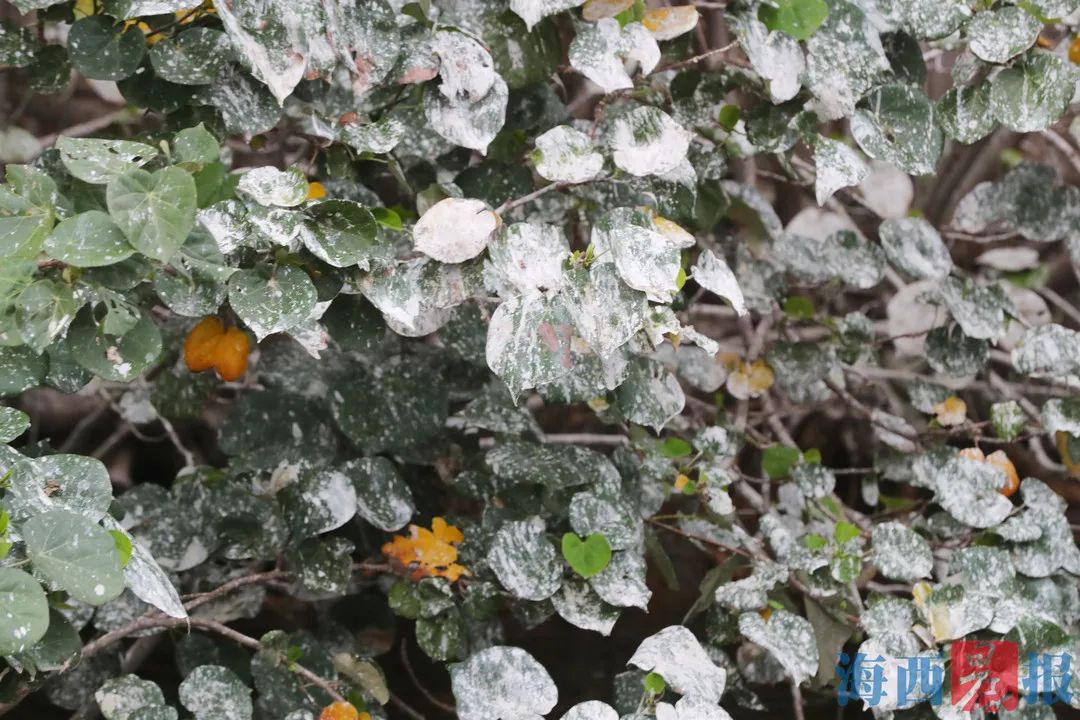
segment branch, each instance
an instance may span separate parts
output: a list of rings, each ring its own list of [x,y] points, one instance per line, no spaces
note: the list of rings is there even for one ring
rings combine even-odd
[[[494,211],[497,215],[501,215],[512,210],[554,190],[562,190],[582,183],[561,181],[549,184],[521,197],[510,200],[497,207]]]

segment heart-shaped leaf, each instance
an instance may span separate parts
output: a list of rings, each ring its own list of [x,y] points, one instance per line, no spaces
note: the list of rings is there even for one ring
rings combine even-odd
[[[109,213],[134,247],[143,254],[166,263],[183,244],[194,225],[197,193],[193,177],[179,168],[171,167],[152,173],[139,169],[129,171],[109,184],[107,191],[107,202]]]
[[[610,562],[612,555],[611,547],[606,537],[599,533],[590,534],[584,541],[573,533],[565,533],[562,540],[562,550],[564,557],[573,570],[583,578],[589,578],[601,572]]]

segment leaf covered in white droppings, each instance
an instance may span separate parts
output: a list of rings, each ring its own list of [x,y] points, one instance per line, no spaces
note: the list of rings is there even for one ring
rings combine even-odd
[[[647,106],[636,109],[616,119],[610,141],[616,166],[635,176],[661,175],[675,170],[684,160],[689,148],[690,134],[677,122],[658,108]]]
[[[894,580],[911,581],[929,576],[932,569],[933,559],[929,544],[925,539],[901,523],[887,522],[875,526],[872,533],[873,551],[872,560],[884,576]]]
[[[1074,94],[1075,84],[1075,72],[1070,63],[1055,55],[1047,53],[1033,53],[1023,58],[991,79],[990,112],[1000,123],[1017,132],[1036,132],[1047,128],[1062,115]]]
[[[878,32],[859,5],[842,0],[830,5],[827,19],[807,41],[808,58],[805,82],[813,95],[821,117],[828,119],[851,115],[859,99],[879,81],[882,75],[891,69]]]
[[[751,13],[740,13],[733,26],[752,66],[766,83],[773,103],[782,103],[793,98],[799,91],[806,64],[802,48],[796,40],[783,32],[771,31]]]
[[[1004,521],[1014,507],[1000,491],[1006,484],[1007,479],[1004,471],[994,465],[955,455],[934,470],[933,483],[936,488],[935,501],[958,521],[971,527],[980,528],[992,527]]]
[[[852,148],[840,141],[822,136],[817,139],[814,149],[814,160],[816,168],[815,191],[816,199],[819,205],[824,205],[838,189],[859,185],[869,174],[869,167],[864,159]]]
[[[1033,45],[1041,27],[1039,20],[1026,10],[1014,5],[1007,5],[996,9],[979,12],[968,25],[969,48],[974,55],[987,62],[1001,64],[1024,51]]]
[[[652,301],[667,303],[678,289],[676,283],[680,268],[680,246],[660,232],[647,210],[623,207],[611,210],[598,218],[592,230],[591,240],[596,254],[596,262],[613,263],[622,279],[632,288],[643,291]]]
[[[561,303],[553,302],[543,295],[533,294],[510,298],[498,306],[489,322],[486,346],[486,357],[488,365],[506,384],[512,393],[516,395],[524,390],[552,382],[571,372],[573,368],[571,346],[574,330],[572,320]]]
[[[575,578],[563,583],[562,588],[550,599],[557,613],[565,620],[576,627],[600,633],[604,636],[609,636],[620,615],[620,610],[604,602],[589,586],[585,581]]]
[[[915,175],[928,175],[934,173],[943,145],[943,133],[933,117],[933,105],[922,91],[908,85],[892,84],[879,87],[867,95],[851,118],[851,134],[860,147],[871,157],[888,161],[904,172]]]
[[[142,143],[130,141],[60,137],[56,143],[56,147],[65,166],[72,175],[79,179],[92,184],[106,184],[128,171],[142,166],[157,157],[158,151],[153,147]]]
[[[562,568],[554,547],[544,533],[545,525],[541,518],[533,517],[527,520],[507,522],[496,533],[487,557],[488,564],[502,585],[516,597],[536,601],[547,599],[558,591],[561,585]]]
[[[702,287],[727,300],[732,306],[738,315],[745,315],[747,310],[743,293],[734,274],[726,261],[714,254],[711,250],[705,249],[701,253],[692,271],[693,278]]]
[[[567,125],[559,125],[537,137],[532,158],[538,173],[546,180],[577,183],[585,182],[594,178],[603,168],[603,158],[595,149],[589,136]]]
[[[484,251],[499,224],[498,216],[482,201],[474,199],[445,198],[428,209],[417,222],[413,229],[414,246],[419,251],[443,263],[459,263],[472,258]]]
[[[501,296],[506,297],[546,290],[557,290],[565,283],[563,265],[570,254],[569,245],[561,229],[554,225],[534,223],[515,223],[501,226],[488,245],[488,255],[484,270],[486,284]]]
[[[4,610],[0,614],[0,653],[7,655],[21,653],[31,648],[45,635],[50,622],[47,596],[38,581],[24,571],[4,566],[0,571],[0,596],[4,601]]]
[[[494,646],[473,654],[466,661],[450,666],[451,683],[458,716],[463,720],[536,720],[553,709],[558,700],[558,691],[548,672],[526,651],[516,647]]]
[[[316,289],[307,273],[299,267],[287,265],[275,268],[272,272],[265,272],[259,269],[239,270],[231,276],[229,282],[229,303],[259,341],[271,334],[289,330],[307,320],[316,303]]]
[[[233,671],[223,666],[213,665],[202,665],[193,669],[179,686],[179,698],[181,703],[194,714],[195,720],[251,720],[253,712],[250,690]]]
[[[672,625],[643,640],[627,663],[643,670],[659,674],[673,690],[685,696],[700,698],[717,704],[725,689],[727,674],[723,668],[716,665],[691,631],[680,625]]]
[[[581,5],[586,0],[510,0],[510,9],[520,17],[525,22],[528,29],[530,30],[545,17],[557,14],[565,10],[571,9]]]
[[[661,54],[655,38],[639,23],[629,23],[622,27],[614,18],[603,18],[592,24],[582,26],[570,44],[569,59],[571,66],[599,86],[606,93],[633,87],[630,75],[634,68],[639,68],[644,75],[653,70],[659,61]]]
[[[351,479],[355,492],[357,512],[363,518],[380,529],[387,531],[395,531],[405,526],[415,512],[412,494],[410,488],[400,476],[396,468],[392,462],[382,457],[374,457],[347,461],[341,468],[342,472]]]
[[[889,218],[882,223],[879,229],[881,243],[890,262],[904,272],[918,279],[943,279],[952,271],[953,263],[948,250],[937,231],[928,221],[920,217]]]
[[[293,167],[283,171],[271,166],[250,169],[239,178],[238,190],[246,194],[263,206],[293,207],[301,204],[308,196],[308,182],[299,168]]]
[[[819,655],[813,628],[808,620],[785,610],[775,610],[767,621],[755,612],[742,613],[739,617],[739,630],[746,638],[768,650],[782,666],[796,684],[817,674]]]
[[[156,683],[129,674],[109,679],[95,691],[94,697],[105,720],[130,720],[134,711],[146,706],[161,705],[165,703],[164,695]]]

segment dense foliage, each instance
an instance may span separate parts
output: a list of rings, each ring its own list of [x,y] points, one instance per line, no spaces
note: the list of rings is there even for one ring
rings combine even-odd
[[[1078,651],[1080,553],[1066,512],[1080,469],[1080,192],[1079,0],[762,0],[663,7],[632,0],[230,0],[14,0],[0,31],[0,65],[25,100],[108,81],[132,109],[44,142],[15,124],[1,132],[7,183],[0,187],[0,397],[0,633],[0,713],[52,706],[110,720],[356,720],[361,717],[521,718],[719,720],[755,711],[835,717],[839,652],[893,660],[937,656],[958,639],[1011,639],[1027,654]],[[126,439],[160,435],[178,473],[119,481],[109,454]],[[898,718],[971,716],[915,685],[904,700],[889,692],[873,712]],[[96,402],[65,435],[39,426],[39,403],[60,393]],[[113,422],[120,433],[96,449],[79,445],[88,427]],[[1049,707],[1026,702],[1009,717],[1049,718]],[[566,639],[615,632],[609,646]]]

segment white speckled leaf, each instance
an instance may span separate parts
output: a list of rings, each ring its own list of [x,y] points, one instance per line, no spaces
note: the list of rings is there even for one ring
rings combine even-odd
[[[992,132],[995,126],[994,118],[990,111],[990,83],[983,82],[977,85],[955,87],[948,90],[935,106],[935,116],[948,136],[960,142],[968,144],[976,142]]]
[[[585,182],[594,178],[603,168],[604,158],[595,149],[589,136],[567,125],[559,125],[538,136],[535,141],[535,150],[532,157],[539,175],[547,180],[576,183]]]
[[[528,484],[543,485],[553,490],[591,483],[599,489],[618,489],[620,480],[617,469],[606,456],[590,449],[574,445],[542,444],[520,440],[511,440],[502,443],[488,452],[485,459],[488,468],[509,485]]]
[[[0,443],[9,443],[23,433],[30,426],[30,420],[27,414],[14,408],[6,407],[0,407]]]
[[[572,320],[561,302],[552,302],[545,295],[535,294],[510,298],[497,307],[489,323],[486,345],[486,358],[489,366],[503,381],[515,396],[524,390],[555,381],[573,370],[571,343],[574,331]]]
[[[836,479],[833,471],[821,464],[801,463],[793,468],[791,474],[796,485],[807,498],[820,498],[831,494],[835,487]]]
[[[710,701],[693,696],[688,696],[680,699],[673,705],[663,702],[657,703],[655,712],[656,720],[732,720],[731,716],[721,707]]]
[[[660,175],[673,171],[683,163],[689,149],[690,133],[660,109],[645,105],[615,119],[610,142],[613,152],[613,159],[617,167],[635,176]]]
[[[925,539],[901,523],[893,522],[885,522],[874,527],[872,536],[873,548],[872,560],[885,577],[896,580],[912,581],[929,576],[932,569],[933,559],[929,544]]]
[[[680,268],[680,250],[678,245],[659,232],[651,217],[646,211],[624,207],[611,210],[598,218],[592,230],[591,240],[594,246],[597,262],[613,263],[624,281],[632,288],[645,292],[649,299],[661,303],[668,303],[677,289],[676,282]]]
[[[196,8],[201,4],[200,0],[131,0],[126,5],[126,10],[121,14],[123,19],[163,14],[172,14],[179,11],[190,10]]]
[[[105,516],[112,502],[112,484],[106,467],[95,458],[71,454],[57,454],[34,458],[25,458],[12,466],[4,505],[12,520],[23,521],[34,515],[52,510],[64,510],[81,515],[96,522]]]
[[[430,83],[425,87],[423,102],[424,113],[432,127],[439,135],[453,143],[486,154],[487,147],[504,125],[509,92],[506,83],[497,74],[490,89],[484,97],[474,102],[464,98],[449,98]]]
[[[132,713],[142,707],[154,705],[163,705],[165,701],[164,695],[156,683],[129,674],[109,679],[95,691],[94,697],[105,720],[131,720]]]
[[[502,297],[509,297],[516,294],[559,289],[565,282],[563,265],[570,254],[569,244],[559,226],[536,223],[514,223],[509,225],[503,225],[490,241],[485,269],[485,283]]]
[[[693,269],[692,274],[695,281],[704,288],[728,301],[732,306],[738,315],[745,315],[747,310],[743,293],[734,274],[726,261],[714,254],[711,250],[705,249],[701,253]]]
[[[644,325],[649,307],[645,294],[629,287],[619,277],[613,264],[594,263],[589,269],[578,266],[566,273],[567,283],[560,297],[579,334],[601,358],[606,358],[628,342]]]
[[[758,610],[767,606],[768,594],[777,584],[788,579],[788,570],[783,565],[764,559],[755,562],[750,576],[742,579],[720,584],[715,591],[716,602],[732,610],[741,611]]]
[[[798,93],[806,64],[802,48],[795,39],[784,33],[777,31],[771,31],[754,16],[748,13],[738,15],[734,27],[740,42],[752,66],[766,83],[772,102],[778,104],[791,99]]]
[[[61,510],[53,510],[35,516],[23,524],[20,530],[26,545],[27,555],[33,564],[34,569],[55,586],[65,590],[78,600],[93,605],[100,605],[118,596],[124,590],[124,579],[114,539],[108,532],[84,516]]]
[[[291,167],[284,171],[271,166],[264,166],[250,169],[241,176],[237,188],[241,192],[245,193],[261,205],[266,206],[292,207],[301,204],[306,199],[308,191],[308,183],[302,170],[296,167]]]
[[[590,586],[605,602],[618,607],[636,607],[646,610],[652,594],[645,583],[646,565],[641,549],[613,552],[611,560],[603,570],[589,579]]]
[[[443,263],[459,263],[472,258],[483,252],[499,224],[498,216],[482,201],[474,199],[445,198],[428,209],[419,219],[412,230],[415,249]]]
[[[343,141],[359,152],[368,152],[378,154],[387,153],[394,149],[405,136],[407,129],[403,121],[397,117],[387,116],[374,123],[361,124],[351,123],[342,127],[341,132]]]
[[[49,626],[49,607],[46,594],[40,585],[30,574],[14,568],[4,567],[0,569],[0,595],[4,600],[4,612],[0,614],[0,653],[7,655],[21,653],[34,646],[45,634]]]
[[[66,219],[59,223],[44,241],[43,248],[49,256],[73,266],[82,268],[109,265],[119,262],[133,255],[135,251],[115,222],[105,213],[99,210],[91,210]]]
[[[1033,53],[996,75],[991,82],[990,109],[994,117],[1005,126],[1017,132],[1035,132],[1045,129],[1062,115],[1074,93],[1075,81],[1075,69],[1063,59],[1048,53]]]
[[[183,85],[203,85],[212,83],[231,58],[232,49],[227,35],[219,30],[203,27],[192,27],[171,37],[166,37],[152,46],[149,52],[150,61],[157,76],[170,82]]]
[[[554,547],[544,534],[545,524],[542,518],[535,516],[527,520],[508,522],[501,527],[494,538],[486,560],[502,585],[516,597],[528,600],[538,601],[547,599],[559,590],[562,580],[562,568]]]
[[[464,33],[451,30],[439,30],[433,35],[432,48],[440,60],[439,74],[441,81],[437,89],[450,100],[480,101],[491,90],[497,77],[492,56],[480,43]]]
[[[870,171],[867,163],[857,152],[841,141],[819,136],[814,147],[814,160],[816,168],[815,191],[816,199],[819,205],[824,205],[833,194],[839,189],[858,185],[866,178]]]
[[[1040,420],[1045,431],[1051,435],[1059,431],[1066,432],[1072,435],[1080,436],[1080,404],[1073,398],[1066,399],[1058,398],[1053,398],[1046,401],[1040,414]]]
[[[908,218],[889,218],[882,223],[879,229],[881,243],[890,262],[905,273],[920,279],[943,279],[951,272],[953,265],[949,252],[935,228],[922,217],[910,217]]]
[[[595,23],[582,26],[570,45],[569,58],[571,66],[599,86],[606,94],[634,86],[627,68],[631,71],[636,64],[644,75],[650,73],[659,61],[661,54],[656,41],[640,23],[630,23],[621,28],[618,21],[612,18],[602,18]]]
[[[1007,297],[998,285],[978,285],[953,278],[945,278],[939,285],[939,293],[946,306],[967,337],[995,341],[1005,334],[1006,309],[1011,307]]]
[[[860,147],[871,157],[888,161],[904,172],[915,175],[928,175],[934,172],[943,144],[943,132],[934,120],[932,103],[920,90],[908,85],[893,84],[879,87],[866,96],[864,103],[851,117],[851,134]]]
[[[1030,48],[1034,44],[1042,24],[1029,12],[1017,6],[1006,5],[997,9],[984,11],[977,14],[967,26],[970,50],[975,56],[987,62],[1001,64]]]
[[[676,377],[661,364],[646,358],[637,358],[630,365],[628,374],[616,393],[618,407],[628,421],[653,428],[658,433],[670,420],[681,412],[685,405],[685,395]]]
[[[881,250],[861,235],[851,230],[842,229],[831,233],[824,237],[811,237],[784,232],[776,240],[773,247],[778,258],[789,271],[811,284],[822,284],[835,279],[855,288],[870,289],[882,280],[885,267],[885,257]]]
[[[289,330],[307,319],[316,303],[316,288],[305,271],[295,266],[279,266],[269,275],[256,269],[238,271],[231,276],[229,282],[229,300],[232,307],[259,341],[271,334]]]
[[[685,696],[703,699],[714,704],[718,703],[725,689],[727,676],[725,669],[716,665],[691,631],[680,625],[672,625],[643,640],[627,664],[661,675],[671,688]]]
[[[972,527],[979,528],[992,527],[1002,522],[1012,510],[1013,506],[999,491],[1007,483],[1004,471],[988,463],[982,463],[956,455],[936,470],[933,481],[936,488],[935,501],[958,521]]]
[[[132,552],[123,570],[126,585],[137,598],[174,618],[184,618],[188,616],[176,588],[168,576],[145,545],[129,535],[111,516],[106,516],[103,521],[106,528],[113,532],[121,532],[127,535],[132,545]]]
[[[459,720],[536,720],[553,709],[558,700],[558,691],[548,672],[525,649],[503,646],[494,646],[473,654],[464,662],[450,665],[451,684]]]
[[[782,666],[796,684],[817,674],[819,658],[813,627],[806,619],[785,610],[775,610],[767,621],[755,612],[742,613],[739,617],[739,630],[748,639],[769,651]]]
[[[281,116],[281,109],[273,96],[266,87],[241,69],[238,65],[227,65],[211,84],[200,87],[200,99],[213,106],[221,113],[228,131],[232,133],[254,134],[272,128]]]
[[[643,539],[643,523],[633,507],[620,496],[589,491],[576,493],[571,500],[569,514],[571,526],[575,533],[583,538],[596,533],[603,534],[614,550],[622,550],[640,546]]]
[[[619,715],[616,710],[606,703],[599,701],[592,700],[583,702],[573,706],[562,716],[561,720],[619,720]]]
[[[401,477],[392,462],[382,457],[374,457],[347,461],[341,469],[351,480],[354,487],[358,514],[370,523],[385,531],[395,531],[405,526],[415,512],[411,490]]]
[[[196,720],[251,720],[253,712],[251,697],[251,691],[234,672],[223,666],[211,665],[203,665],[193,669],[179,686],[179,698],[181,703],[194,714]]]
[[[297,536],[304,538],[331,531],[346,524],[357,513],[357,496],[353,478],[343,470],[325,470],[314,473],[300,482],[295,492],[289,494],[285,502],[286,515]]]
[[[132,169],[140,167],[158,156],[158,151],[153,147],[142,143],[130,141],[60,137],[56,143],[56,147],[65,166],[72,175],[79,179],[92,184],[106,184]]]
[[[168,262],[183,244],[194,226],[197,195],[195,183],[191,175],[176,166],[150,173],[136,168],[110,181],[107,190],[107,203],[110,215],[135,249],[147,256],[162,262]]]
[[[510,9],[524,20],[529,30],[544,18],[582,5],[585,0],[510,0]]]
[[[891,69],[877,31],[859,6],[844,0],[830,4],[828,18],[807,42],[808,57],[805,82],[815,98],[823,119],[830,119],[852,115],[859,99],[880,80],[881,76]]]
[[[564,620],[577,627],[599,633],[604,636],[609,636],[620,615],[620,610],[606,603],[582,579],[574,578],[564,583],[558,592],[551,599],[556,611]]]
[[[945,585],[936,587],[930,595],[922,611],[928,622],[934,639],[938,642],[961,638],[970,633],[986,628],[992,621],[994,613],[991,601],[980,594],[967,591],[962,585]]]

